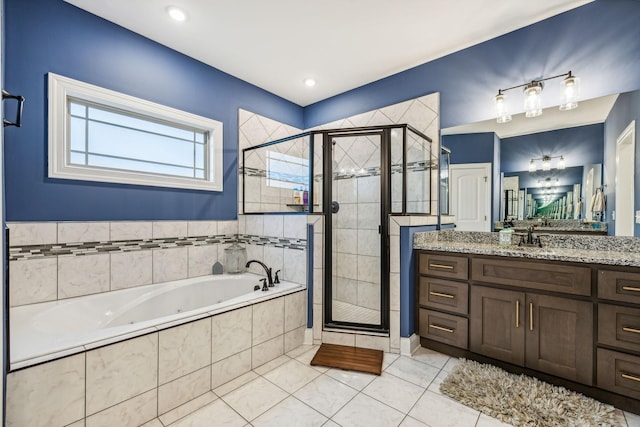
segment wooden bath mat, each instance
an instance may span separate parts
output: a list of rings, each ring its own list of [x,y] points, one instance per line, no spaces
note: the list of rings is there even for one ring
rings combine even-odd
[[[328,344],[322,344],[309,364],[316,366],[324,366],[346,370],[350,370],[381,375],[382,370],[383,352],[379,350],[374,350],[347,346]]]

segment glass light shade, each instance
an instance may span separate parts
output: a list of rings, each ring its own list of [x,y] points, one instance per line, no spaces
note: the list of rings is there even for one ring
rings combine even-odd
[[[551,186],[551,180],[547,178],[545,182],[545,186],[548,188],[552,187]]]
[[[497,123],[504,123],[508,122],[512,120],[512,118],[508,111],[506,100],[506,96],[500,92],[494,99],[495,104],[495,108],[496,118]]]
[[[570,75],[563,80],[561,84],[562,86],[562,102],[559,107],[560,110],[569,110],[574,109],[578,107],[578,101],[580,94],[580,78]]]
[[[524,102],[525,116],[527,118],[540,116],[542,113],[541,100],[542,82],[532,82],[525,87],[524,92]]]
[[[536,165],[536,163],[534,159],[531,159],[529,166],[529,172],[535,172],[537,168]]]
[[[545,171],[549,171],[551,168],[551,159],[547,157],[546,156],[543,160],[542,169]]]
[[[561,156],[558,162],[558,164],[557,168],[561,170],[564,169],[565,169],[565,160],[563,156]]]

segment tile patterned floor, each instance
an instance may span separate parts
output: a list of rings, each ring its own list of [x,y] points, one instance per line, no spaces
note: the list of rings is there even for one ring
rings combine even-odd
[[[302,346],[148,423],[143,427],[207,427],[211,426],[266,427],[341,427],[387,427],[391,426],[414,427],[499,427],[508,425],[439,394],[439,385],[458,360],[421,347],[411,358],[385,353],[382,376],[309,366],[309,362],[317,350],[318,346]],[[624,412],[628,427],[640,427],[640,416]]]

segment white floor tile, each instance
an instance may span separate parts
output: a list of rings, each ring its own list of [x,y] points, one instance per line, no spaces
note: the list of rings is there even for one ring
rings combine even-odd
[[[450,358],[449,356],[423,347],[419,347],[411,356],[412,359],[425,363],[426,363],[439,369],[442,369]]]
[[[254,370],[257,374],[262,375],[273,370],[274,369],[290,361],[292,359],[286,355],[282,355],[277,358],[258,367]]]
[[[321,427],[342,427],[338,425],[338,424],[331,420],[329,420]]]
[[[381,427],[398,426],[404,417],[404,414],[374,399],[362,394],[358,394],[355,398],[345,405],[332,419],[343,427]]]
[[[348,371],[337,369],[329,369],[325,374],[343,383],[360,391],[375,379],[376,375],[363,373],[352,371]]]
[[[155,418],[150,421],[146,423],[139,427],[164,427],[162,423],[158,418]]]
[[[436,377],[432,382],[427,389],[428,390],[438,394],[442,394],[440,391],[440,385],[449,374],[450,373],[443,370],[436,376]]]
[[[316,345],[306,344],[304,344],[286,353],[286,355],[292,358],[296,358],[304,354],[305,353],[314,349],[316,350],[320,347]]]
[[[427,388],[433,380],[438,374],[440,370],[424,363],[413,360],[407,357],[400,357],[384,371],[386,372],[422,387]]]
[[[254,380],[259,377],[254,371],[250,371],[214,389],[213,391],[216,395],[221,397],[238,388]]]
[[[477,423],[475,427],[512,427],[511,424],[504,423],[497,419],[483,413],[481,413]]]
[[[210,391],[181,405],[174,409],[164,414],[159,416],[160,421],[165,425],[168,425],[181,418],[215,401],[218,397],[212,392]]]
[[[243,418],[224,402],[220,398],[212,403],[185,417],[170,425],[172,427],[201,427],[213,425],[215,419],[215,425],[222,425],[232,427],[244,427],[248,422]]]
[[[398,410],[404,414],[408,413],[409,411],[421,396],[426,389],[384,372],[383,375],[376,378],[363,390],[363,393]]]
[[[401,422],[400,427],[429,427],[429,426],[411,417],[407,416],[406,416],[402,423]]]
[[[263,378],[260,377],[221,397],[224,401],[247,420],[251,421],[283,400],[289,395],[286,392]]]
[[[358,393],[356,390],[332,378],[325,375],[321,375],[295,393],[294,396],[326,416],[331,417]]]
[[[426,391],[416,404],[409,414],[412,417],[432,427],[466,427],[475,425],[479,417],[479,412],[467,407],[444,396]]]
[[[444,371],[451,372],[455,366],[459,363],[459,359],[455,358],[456,357],[451,357],[447,362],[443,368],[442,368]]]
[[[251,424],[255,427],[320,427],[327,421],[326,417],[303,403],[294,397],[290,396],[254,420]]]
[[[397,354],[389,353],[384,353],[383,360],[382,369],[384,370],[394,362],[401,355]]]
[[[313,346],[315,347],[308,351],[297,357],[296,358],[297,361],[306,365],[310,366],[314,369],[318,371],[323,373],[327,371],[328,371],[329,368],[321,366],[311,366],[310,363],[313,358],[318,350],[319,346]]]
[[[628,427],[640,427],[640,415],[638,415],[628,412],[625,411],[624,413]]]
[[[263,375],[267,379],[289,393],[293,393],[310,382],[321,374],[320,372],[295,360],[290,360],[290,361],[275,369]]]

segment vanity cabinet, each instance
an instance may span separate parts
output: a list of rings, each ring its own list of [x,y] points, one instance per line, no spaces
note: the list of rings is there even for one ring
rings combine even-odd
[[[526,367],[588,385],[592,384],[593,346],[593,309],[591,302],[575,301],[566,298],[480,286],[472,286],[471,291],[470,328],[470,351],[513,364]]]

